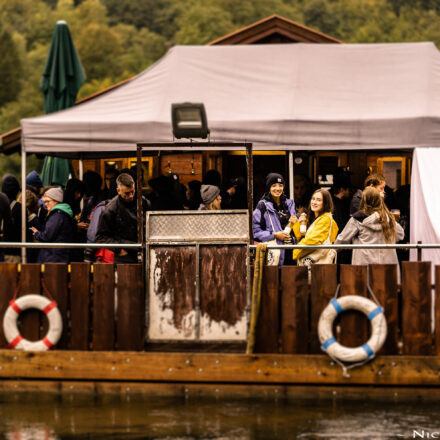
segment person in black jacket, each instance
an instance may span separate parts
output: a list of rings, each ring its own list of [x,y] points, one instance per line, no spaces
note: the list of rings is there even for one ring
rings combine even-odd
[[[34,237],[37,241],[49,243],[71,243],[74,241],[76,224],[73,218],[73,213],[70,207],[67,203],[62,203],[63,199],[63,192],[61,188],[51,188],[47,190],[42,198],[48,212],[43,231],[38,231],[35,227],[31,227]],[[70,254],[69,249],[59,248],[46,248],[40,250],[37,261],[39,263],[57,262],[60,263],[69,263],[70,259]]]
[[[96,239],[97,243],[106,243],[111,244],[122,243],[131,244],[138,243],[137,228],[137,201],[135,195],[136,191],[133,178],[128,173],[121,173],[116,179],[118,195],[111,200],[100,215]],[[131,249],[115,249],[115,254],[114,261],[116,264],[133,263],[138,263],[138,251]],[[149,204],[146,199],[143,199],[143,210],[149,209]]]

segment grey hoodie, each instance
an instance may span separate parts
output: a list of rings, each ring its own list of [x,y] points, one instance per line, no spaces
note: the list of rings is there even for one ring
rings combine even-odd
[[[379,213],[374,213],[367,217],[359,210],[349,221],[343,230],[335,240],[334,244],[387,244],[383,233],[381,224],[379,222]],[[352,264],[358,265],[375,264],[398,264],[398,259],[395,249],[353,249]],[[397,241],[404,239],[404,232],[400,224],[396,223],[396,237]]]

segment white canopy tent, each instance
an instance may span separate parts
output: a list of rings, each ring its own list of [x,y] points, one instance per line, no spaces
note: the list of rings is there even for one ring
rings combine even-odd
[[[167,142],[172,140],[171,119],[171,104],[178,102],[204,102],[213,141],[247,141],[262,149],[310,149],[409,148],[440,145],[440,54],[433,43],[401,43],[396,44],[362,44],[358,45],[300,44],[217,46],[176,46],[155,64],[131,81],[108,93],[66,110],[43,116],[22,120],[23,149],[27,152],[79,153],[135,150],[136,141]]]
[[[47,115],[22,120],[22,153],[62,154],[72,156],[136,150],[136,142],[172,142],[171,104],[181,102],[201,102],[205,104],[212,140],[225,142],[232,141],[252,142],[255,149],[316,150],[409,149],[440,146],[440,55],[434,43],[417,43],[340,45],[320,44],[245,45],[231,46],[176,46],[155,64],[132,80],[110,92],[69,109]],[[437,173],[430,155],[438,150],[429,148],[415,162],[419,170],[429,170],[429,179],[413,178],[412,199],[418,198],[416,214],[412,213],[412,241],[440,239],[440,220],[430,207],[440,205],[440,195],[432,186]],[[424,235],[427,217],[432,231],[429,237]]]

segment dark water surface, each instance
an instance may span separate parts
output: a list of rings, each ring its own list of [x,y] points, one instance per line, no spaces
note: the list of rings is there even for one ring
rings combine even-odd
[[[0,438],[16,440],[91,439],[165,439],[170,440],[215,439],[219,440],[290,439],[363,439],[440,438],[440,403],[398,403],[318,400],[296,401],[261,399],[232,400],[199,398],[118,397],[80,396],[29,395],[0,395]]]

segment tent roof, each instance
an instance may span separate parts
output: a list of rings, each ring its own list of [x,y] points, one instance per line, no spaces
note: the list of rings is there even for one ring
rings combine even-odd
[[[259,149],[321,149],[408,148],[440,145],[440,57],[434,43],[415,43],[339,45],[329,44],[301,44],[218,46],[176,46],[151,67],[129,82],[106,94],[66,110],[48,115],[22,120],[23,146],[27,152],[75,153],[133,151],[137,142],[172,142],[171,104],[179,102],[204,102],[213,141],[250,141]]]

